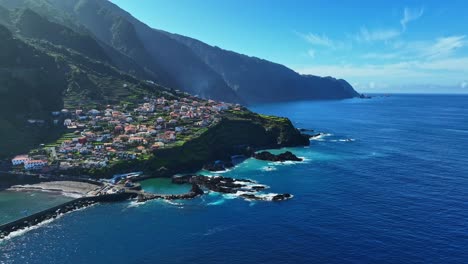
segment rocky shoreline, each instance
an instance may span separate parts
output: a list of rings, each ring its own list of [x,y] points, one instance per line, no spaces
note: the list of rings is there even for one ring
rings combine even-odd
[[[191,184],[203,187],[211,191],[227,194],[237,194],[241,197],[248,200],[278,201],[281,201],[289,199],[293,197],[292,195],[287,193],[281,194],[273,194],[275,193],[264,194],[258,193],[268,188],[268,187],[248,179],[237,179],[219,176],[213,176],[211,177],[199,175],[185,175],[185,176],[172,177],[172,182],[176,184]]]
[[[182,176],[172,176],[172,183],[177,184],[191,184],[192,188],[188,193],[175,195],[170,195],[154,194],[136,190],[128,189],[124,189],[120,192],[112,194],[104,194],[95,196],[91,196],[100,186],[82,182],[65,181],[57,182],[45,182],[37,184],[18,186],[13,186],[8,190],[15,191],[50,191],[63,193],[68,192],[82,195],[83,196],[66,203],[20,219],[0,226],[0,240],[8,237],[11,233],[35,226],[47,220],[55,219],[61,215],[98,203],[105,203],[123,201],[134,198],[139,202],[144,202],[156,199],[174,200],[187,199],[192,199],[205,194],[205,190],[215,192],[226,194],[233,194],[246,200],[269,201],[283,201],[294,197],[288,193],[281,194],[269,193],[262,193],[268,186],[260,184],[255,181],[247,179],[237,179],[219,176],[187,175]]]

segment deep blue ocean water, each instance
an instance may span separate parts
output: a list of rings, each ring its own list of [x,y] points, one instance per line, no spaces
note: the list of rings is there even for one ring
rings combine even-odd
[[[214,193],[191,201],[170,202],[153,201],[140,205],[130,202],[96,206],[68,214],[51,223],[0,243],[0,263],[240,263],[468,263],[468,96],[422,95],[395,95],[367,100],[354,99],[341,101],[285,103],[252,107],[252,110],[267,114],[274,114],[291,118],[296,126],[327,133],[323,138],[311,141],[311,147],[289,149],[306,160],[302,163],[278,165],[249,159],[225,175],[253,179],[270,186],[270,192],[291,192],[295,197],[285,202],[249,202],[230,196],[223,196]]]

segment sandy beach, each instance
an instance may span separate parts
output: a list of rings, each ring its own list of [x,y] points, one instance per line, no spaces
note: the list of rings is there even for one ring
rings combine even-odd
[[[100,188],[100,186],[88,183],[71,181],[54,181],[52,182],[46,182],[35,184],[21,185],[17,185],[13,186],[8,189],[10,191],[35,191],[54,192],[59,193],[64,195],[76,197],[76,198],[86,196],[91,192],[95,190]]]

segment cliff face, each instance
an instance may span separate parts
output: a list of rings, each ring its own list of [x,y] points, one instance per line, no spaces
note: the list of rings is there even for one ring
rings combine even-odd
[[[163,166],[172,171],[181,168],[185,168],[189,170],[199,170],[206,162],[217,160],[230,160],[231,155],[244,154],[250,155],[252,151],[257,149],[287,147],[301,146],[308,145],[309,141],[308,137],[301,134],[291,123],[288,119],[282,118],[261,116],[253,113],[248,113],[244,116],[230,116],[225,118],[219,123],[200,136],[200,137],[188,142],[179,148],[158,151],[154,153],[155,157],[150,164],[153,173]]]

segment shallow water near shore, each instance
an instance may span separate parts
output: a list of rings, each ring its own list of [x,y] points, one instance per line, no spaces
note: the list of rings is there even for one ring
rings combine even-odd
[[[47,225],[0,243],[0,263],[239,263],[466,263],[468,242],[468,170],[466,150],[468,146],[468,96],[420,95],[396,95],[365,100],[358,99],[324,102],[299,102],[257,106],[251,109],[258,112],[290,117],[297,127],[316,130],[327,134],[311,141],[310,147],[288,148],[298,156],[305,158],[303,162],[274,163],[250,159],[222,175],[228,177],[253,179],[270,187],[266,192],[277,193],[292,193],[294,198],[284,202],[251,202],[229,195],[213,193],[189,201],[151,201],[137,205],[133,202],[99,205],[66,215]],[[144,187],[159,192],[176,188],[163,180],[150,182]]]
[[[158,194],[182,194],[187,193],[191,190],[191,185],[187,184],[180,185],[174,184],[172,184],[171,179],[159,178],[155,178],[157,179],[150,179],[140,182],[141,184],[142,189],[146,192]]]

